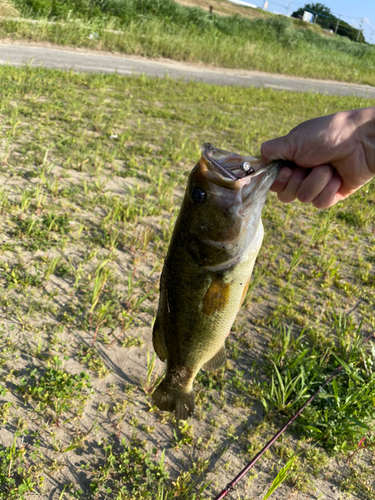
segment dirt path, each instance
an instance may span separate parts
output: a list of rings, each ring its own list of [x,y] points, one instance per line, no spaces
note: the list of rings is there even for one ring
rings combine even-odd
[[[375,98],[375,88],[370,86],[346,83],[328,80],[318,80],[234,69],[215,68],[202,65],[195,65],[164,59],[153,60],[145,58],[102,52],[98,52],[79,49],[65,49],[51,45],[32,43],[7,44],[3,41],[0,45],[0,64],[41,66],[56,69],[72,69],[79,72],[117,73],[121,75],[142,74],[161,78],[169,74],[170,78],[198,81],[219,85],[264,87],[285,90],[304,92],[314,92],[322,94]]]

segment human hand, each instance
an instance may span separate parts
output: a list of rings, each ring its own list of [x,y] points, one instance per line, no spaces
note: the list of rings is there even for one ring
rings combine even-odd
[[[327,208],[344,199],[365,184],[375,176],[375,107],[341,112],[307,121],[297,126],[285,136],[265,142],[260,149],[263,160],[267,163],[276,159],[283,159],[293,161],[298,165],[293,169],[284,166],[280,171],[271,189],[278,193],[278,198],[287,204],[297,198],[302,202],[312,202],[316,208]]]

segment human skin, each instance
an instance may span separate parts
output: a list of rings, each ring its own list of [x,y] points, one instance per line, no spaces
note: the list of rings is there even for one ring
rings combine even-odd
[[[263,160],[268,163],[273,160],[280,159],[293,161],[297,166],[293,169],[286,167],[281,169],[271,189],[278,193],[278,198],[286,204],[296,199],[306,203],[311,202],[316,208],[327,208],[344,199],[368,182],[375,176],[375,107],[365,108],[340,112],[330,115],[313,119],[302,123],[293,129],[287,135],[262,143],[261,152]]]

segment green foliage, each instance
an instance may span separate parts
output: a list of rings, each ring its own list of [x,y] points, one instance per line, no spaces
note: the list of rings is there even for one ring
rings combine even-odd
[[[112,494],[112,498],[116,500],[149,499],[156,498],[156,496],[169,476],[164,464],[164,449],[159,459],[156,458],[157,451],[155,448],[152,452],[146,452],[136,446],[127,443],[124,439],[122,442],[122,450],[116,453],[110,445],[105,446],[106,457],[105,462],[100,471],[94,474],[95,478],[90,485],[92,492],[96,495],[103,493]]]
[[[179,448],[184,445],[188,445],[193,443],[194,439],[194,432],[193,425],[189,425],[187,422],[183,422],[178,426],[179,432],[179,436],[174,428],[173,432],[173,445],[175,448]]]
[[[0,17],[10,16],[14,16],[20,15],[18,11],[11,0],[1,0],[0,5]]]
[[[352,43],[348,38],[324,36],[311,29],[301,29],[301,23],[280,16],[252,19],[246,17],[213,15],[197,7],[185,7],[171,0],[83,0],[73,1],[17,0],[17,4],[25,16],[69,21],[65,26],[38,26],[19,28],[34,30],[36,39],[43,37],[60,43],[104,48],[154,57],[162,56],[176,59],[201,61],[216,65],[257,69],[274,72],[326,78],[328,74],[333,79],[373,83],[374,65],[374,48],[363,44]],[[124,36],[105,31],[106,27],[124,31]],[[165,115],[165,110],[159,110],[159,114]],[[10,33],[16,28],[11,24]],[[353,27],[350,33],[356,33]],[[92,36],[88,37],[88,28]]]
[[[40,218],[30,217],[22,218],[16,217],[14,220],[18,228],[14,232],[14,237],[18,238],[21,245],[32,250],[43,249],[44,250],[56,245],[57,241],[61,241],[61,235],[65,235],[69,233],[71,229],[69,216],[65,214],[61,215],[57,215],[49,213],[44,215]]]
[[[320,3],[306,3],[304,7],[298,9],[292,13],[292,17],[302,17],[305,10],[312,13],[317,16],[316,21],[322,28],[336,31],[337,23],[339,20],[339,24],[337,30],[337,34],[348,38],[353,41],[357,41],[357,36],[360,43],[366,42],[362,32],[358,35],[358,30],[341,19],[338,19],[331,11],[328,7]]]
[[[289,470],[292,466],[297,457],[296,455],[293,455],[280,470],[274,480],[271,486],[266,494],[263,498],[263,500],[267,500],[273,493],[287,478],[289,474]]]
[[[371,368],[375,363],[375,345],[370,346],[360,344],[363,339],[360,328],[354,331],[339,316],[335,320],[335,328],[340,343],[332,350],[326,349],[322,346],[306,347],[306,333],[302,333],[296,340],[291,338],[291,329],[282,328],[277,335],[277,347],[268,356],[272,363],[267,368],[267,373],[272,377],[270,390],[265,391],[265,399],[289,417],[313,394],[339,365],[344,365],[343,373],[335,378],[332,383],[325,387],[299,417],[296,424],[299,430],[308,437],[312,438],[328,449],[338,452],[355,448],[363,435],[364,429],[369,431],[375,418],[375,374]],[[350,344],[344,337],[351,332]]]
[[[89,347],[82,343],[78,352],[78,356],[81,362],[86,364],[89,369],[97,373],[100,378],[105,378],[110,372],[103,361],[103,360],[98,351],[95,347]]]
[[[29,271],[20,263],[10,266],[7,262],[0,265],[4,270],[0,273],[2,277],[3,277],[9,288],[13,288],[19,286],[23,288],[27,286],[39,287],[41,285],[42,281],[40,273],[36,266],[34,274]]]
[[[90,0],[66,1],[56,0],[50,3],[43,0],[17,0],[21,9],[31,9],[36,15],[46,15],[50,18],[65,18],[74,16],[81,17],[91,20],[100,17],[112,17],[118,20],[120,27],[135,21],[158,19],[167,25],[194,29],[195,33],[215,30],[218,34],[235,38],[253,39],[262,39],[270,43],[274,43],[278,41],[282,44],[290,45],[290,37],[297,37],[299,42],[307,41],[315,45],[331,44],[331,40],[307,30],[294,30],[292,22],[285,18],[277,17],[270,19],[259,19],[253,20],[236,16],[230,16],[224,17],[216,14],[212,15],[206,11],[197,7],[185,7],[171,0]]]
[[[135,347],[142,347],[144,343],[141,338],[128,335],[130,336],[126,336],[124,340],[121,343],[122,347],[126,348]]]
[[[296,17],[304,15],[303,14],[305,10],[313,14],[318,15],[316,22],[320,24],[322,27],[327,28],[330,24],[329,18],[335,18],[331,11],[331,9],[323,4],[319,3],[306,3],[305,6],[298,9],[292,13],[292,17]]]
[[[88,375],[83,372],[79,374],[73,375],[62,369],[49,368],[43,373],[35,369],[31,371],[28,378],[23,377],[19,383],[18,390],[26,400],[38,402],[37,411],[43,412],[47,408],[51,408],[54,412],[57,422],[65,412],[81,412],[85,402],[90,397],[92,390]]]
[[[24,460],[25,450],[23,446],[17,448],[17,439],[18,435],[17,433],[12,446],[6,447],[0,445],[0,500],[24,500],[28,497],[27,493],[34,492],[35,483],[32,478],[28,473],[28,467]]]

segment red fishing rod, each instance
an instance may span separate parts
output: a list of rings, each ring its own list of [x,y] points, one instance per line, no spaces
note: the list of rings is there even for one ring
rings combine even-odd
[[[229,482],[219,495],[216,496],[214,500],[220,500],[226,497],[228,493],[234,490],[235,486],[242,478],[256,463],[262,456],[274,443],[279,437],[298,417],[303,411],[314,399],[323,389],[326,385],[330,383],[335,376],[340,373],[344,366],[339,366],[319,388],[308,400],[297,412],[266,444],[262,449],[231,482]],[[363,344],[367,342],[374,334],[370,334],[363,342]]]

